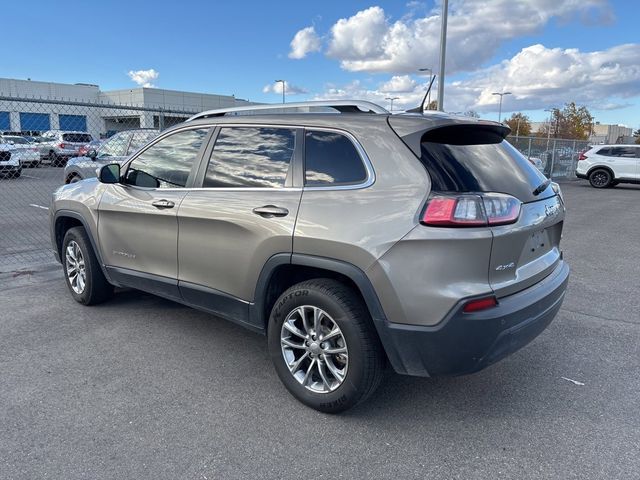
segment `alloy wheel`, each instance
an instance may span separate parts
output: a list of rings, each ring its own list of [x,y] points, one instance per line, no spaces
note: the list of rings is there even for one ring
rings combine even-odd
[[[81,294],[84,292],[86,285],[86,274],[85,261],[80,247],[76,241],[71,240],[67,246],[65,254],[66,274],[72,289],[77,294]]]
[[[281,330],[281,344],[282,354],[289,371],[298,382],[307,389],[315,393],[328,393],[337,389],[343,382],[346,376],[348,367],[348,352],[345,339],[340,328],[327,312],[315,306],[305,305],[296,308],[288,314],[283,323]]]

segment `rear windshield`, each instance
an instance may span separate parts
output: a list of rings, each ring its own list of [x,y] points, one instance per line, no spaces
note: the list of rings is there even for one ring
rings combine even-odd
[[[545,181],[546,177],[509,143],[501,138],[489,137],[487,143],[460,144],[442,143],[435,141],[421,141],[421,161],[429,173],[432,183],[432,190],[442,192],[488,192],[507,193],[525,202],[538,200],[554,195],[553,190],[549,188],[536,196],[532,192]],[[474,142],[478,142],[479,138],[473,138]]]
[[[62,134],[63,141],[73,143],[88,143],[93,140],[90,134],[72,133]]]

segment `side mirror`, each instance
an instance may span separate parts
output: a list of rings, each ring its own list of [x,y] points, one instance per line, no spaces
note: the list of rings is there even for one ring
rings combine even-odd
[[[98,177],[100,182],[107,184],[112,184],[119,183],[120,179],[120,165],[116,163],[112,164],[106,165],[100,169]]]
[[[86,154],[86,157],[88,157],[92,159],[95,159],[97,156],[97,151],[94,149],[89,149]]]

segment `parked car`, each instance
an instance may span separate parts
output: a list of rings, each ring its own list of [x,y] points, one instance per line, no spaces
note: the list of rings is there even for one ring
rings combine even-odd
[[[114,135],[100,145],[95,149],[89,149],[85,156],[77,157],[70,159],[65,166],[64,173],[64,183],[73,183],[86,178],[96,177],[96,170],[101,167],[109,163],[119,163],[124,161],[134,152],[157,136],[159,131],[151,129],[137,129],[120,132]]]
[[[104,143],[104,140],[99,139],[95,139],[85,145],[84,145],[78,149],[78,156],[81,157],[86,156],[89,151],[92,150],[97,150],[102,143]]]
[[[612,187],[621,183],[640,183],[640,144],[620,145],[598,145],[579,155],[576,170],[576,177],[583,179],[588,179],[593,188],[603,188]]]
[[[23,167],[37,167],[40,163],[40,155],[38,147],[34,143],[29,141],[27,138],[21,136],[3,135],[0,138],[1,143],[13,145],[16,151],[19,150],[19,156]]]
[[[16,154],[15,147],[8,143],[4,143],[0,137],[0,177],[5,178],[5,177],[16,178],[20,177],[22,170],[22,166],[19,158],[19,154]]]
[[[43,133],[39,145],[41,160],[48,160],[52,166],[63,166],[67,161],[70,158],[78,155],[78,150],[84,145],[94,140],[91,135],[85,132],[71,131],[50,130]]]
[[[446,115],[391,114],[381,107],[361,100],[278,105],[278,111],[332,109],[334,113],[262,114],[269,105],[207,111],[165,131],[123,163],[103,165],[98,178],[60,187],[53,195],[50,217],[52,242],[72,297],[84,306],[102,302],[114,295],[114,286],[126,286],[150,292],[212,313],[266,335],[270,357],[283,384],[301,402],[323,412],[340,412],[368,398],[379,384],[387,361],[398,373],[427,376],[468,374],[484,368],[529,343],[549,325],[561,306],[570,273],[559,246],[566,211],[559,187],[546,178],[504,139],[511,129],[497,122]]]
[[[528,159],[530,163],[536,167],[540,172],[544,172],[545,166],[544,162],[539,158],[535,157],[529,157]]]

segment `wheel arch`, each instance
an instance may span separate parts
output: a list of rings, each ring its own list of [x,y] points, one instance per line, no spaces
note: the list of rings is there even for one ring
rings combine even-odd
[[[91,230],[82,215],[76,212],[68,210],[58,210],[55,215],[52,227],[52,238],[54,242],[56,256],[60,262],[62,258],[62,245],[66,232],[71,228],[79,226],[83,227],[90,241],[92,247],[102,271],[106,278],[110,281],[108,274],[104,266],[100,251],[94,238]]]
[[[586,174],[587,180],[591,174],[596,170],[601,170],[599,169],[607,170],[611,175],[611,177],[612,181],[616,180],[615,172],[614,171],[610,166],[606,165],[593,165],[587,172]]]

